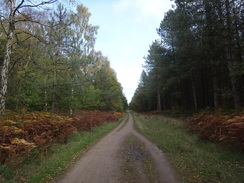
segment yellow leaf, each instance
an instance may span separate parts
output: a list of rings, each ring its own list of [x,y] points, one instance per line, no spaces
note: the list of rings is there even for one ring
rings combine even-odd
[[[7,150],[11,149],[11,147],[6,145],[7,146],[0,146],[0,149],[4,149]]]
[[[16,134],[20,134],[25,132],[21,129],[16,127],[15,127],[13,128],[13,132],[11,133]]]
[[[14,138],[11,140],[11,144],[23,144],[28,146],[35,147],[35,144],[34,143],[30,143],[25,140],[25,139]]]

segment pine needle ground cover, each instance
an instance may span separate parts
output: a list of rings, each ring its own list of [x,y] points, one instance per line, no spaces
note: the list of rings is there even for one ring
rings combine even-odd
[[[4,116],[1,116],[0,131],[0,156],[1,160],[0,169],[0,182],[46,182],[52,179],[52,177],[65,170],[67,164],[73,161],[79,156],[81,151],[85,149],[99,138],[110,131],[122,121],[122,113],[113,112],[91,111],[78,111],[76,115],[72,116],[64,116],[42,112],[29,112],[23,111],[15,112],[7,111]]]
[[[205,183],[209,182],[214,183],[227,183],[231,182],[240,183],[244,183],[244,157],[243,153],[219,143],[214,143],[207,140],[201,139],[196,135],[192,134],[182,121],[157,115],[140,115],[136,114],[134,117],[136,122],[135,125],[136,129],[153,142],[164,152],[179,176],[182,182],[191,183]]]

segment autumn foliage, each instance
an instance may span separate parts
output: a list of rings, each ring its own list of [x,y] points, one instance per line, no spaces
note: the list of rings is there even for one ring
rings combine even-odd
[[[244,111],[238,114],[227,115],[221,114],[212,114],[206,111],[202,113],[203,114],[193,116],[186,119],[186,123],[190,130],[197,133],[201,138],[206,139],[213,141],[216,141],[221,142],[225,144],[230,144],[238,146],[243,149],[244,149]]]
[[[79,111],[73,116],[63,116],[55,114],[44,112],[29,112],[22,110],[23,111],[16,112],[6,111],[5,115],[0,116],[0,163],[4,163],[14,158],[20,157],[28,154],[31,150],[36,149],[37,152],[42,152],[47,149],[51,147],[54,142],[58,142],[65,143],[70,135],[71,134],[78,131],[91,131],[93,127],[101,126],[105,122],[113,122],[118,120],[122,115],[122,113],[114,112],[92,111]]]

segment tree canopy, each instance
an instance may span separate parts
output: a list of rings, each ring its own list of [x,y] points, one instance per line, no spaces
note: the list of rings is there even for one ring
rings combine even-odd
[[[145,69],[142,73],[139,85],[130,104],[131,108],[137,111],[161,110],[176,109],[186,111],[194,111],[208,107],[217,108],[223,107],[239,109],[244,106],[244,46],[244,3],[239,0],[206,0],[202,1],[190,0],[175,0],[175,7],[167,12],[157,31],[161,39],[153,42],[149,49],[148,54],[145,58]]]
[[[0,96],[1,104],[1,113],[5,108],[13,110],[25,107],[30,110],[39,110],[54,111],[59,109],[69,111],[72,113],[74,109],[95,109],[121,111],[125,110],[127,103],[121,86],[117,79],[115,71],[110,66],[109,58],[103,56],[101,52],[94,50],[96,35],[99,27],[89,23],[89,19],[91,15],[87,7],[81,4],[76,6],[76,11],[73,7],[65,8],[63,4],[58,4],[55,0],[49,1],[35,1],[36,4],[24,0],[20,1],[5,1],[1,2],[1,6],[6,8],[0,10],[0,58],[2,79]],[[55,6],[47,6],[52,3],[56,3]]]

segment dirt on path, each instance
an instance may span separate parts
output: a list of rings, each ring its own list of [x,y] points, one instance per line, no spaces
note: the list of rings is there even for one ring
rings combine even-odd
[[[154,182],[170,183],[174,183],[178,182],[174,171],[170,168],[169,164],[164,155],[157,147],[144,137],[135,131],[133,127],[133,119],[129,113],[129,119],[126,124],[126,120],[111,132],[100,140],[94,145],[73,165],[68,169],[67,173],[61,176],[52,182],[69,183],[120,183],[124,182],[123,177],[127,176],[125,171],[122,171],[122,161],[124,161],[121,155],[122,148],[124,144],[125,139],[132,135],[136,137],[142,141],[144,145],[145,152],[149,152],[150,156],[154,161],[155,168],[157,176]],[[145,176],[142,172],[140,182],[148,182],[148,178],[142,178]],[[143,152],[139,152],[139,154],[148,154]],[[126,180],[127,183],[131,181]]]

